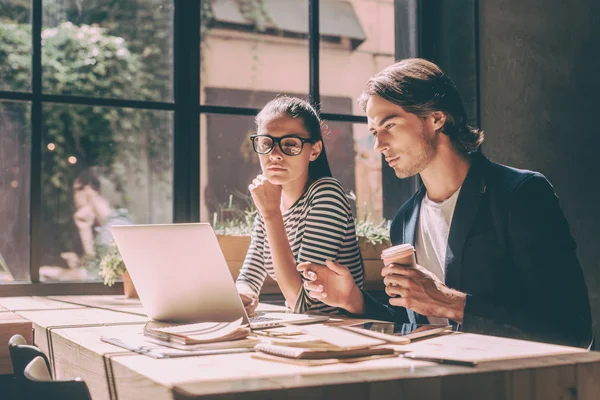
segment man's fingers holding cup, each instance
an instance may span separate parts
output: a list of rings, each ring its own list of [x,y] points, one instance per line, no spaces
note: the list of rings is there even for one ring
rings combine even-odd
[[[398,286],[406,288],[411,288],[409,287],[413,284],[410,278],[398,275],[388,275],[386,276],[385,276],[383,281],[386,286]]]
[[[381,274],[382,276],[386,276],[394,274],[397,275],[409,276],[413,276],[415,272],[413,267],[409,265],[404,265],[392,263],[393,264],[389,264],[382,269]]]
[[[387,295],[391,297],[399,296],[404,297],[408,294],[408,290],[405,288],[398,286],[386,286],[385,290]]]

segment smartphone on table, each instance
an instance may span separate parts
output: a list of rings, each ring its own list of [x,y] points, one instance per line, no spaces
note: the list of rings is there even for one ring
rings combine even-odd
[[[380,321],[372,321],[370,322],[365,322],[353,325],[344,326],[343,328],[354,332],[395,343],[402,344],[408,343],[412,340],[445,332],[453,328],[449,325],[418,324],[402,323],[395,323]]]

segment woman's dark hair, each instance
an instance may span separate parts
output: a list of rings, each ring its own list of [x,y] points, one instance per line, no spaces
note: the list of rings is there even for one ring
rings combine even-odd
[[[454,145],[462,152],[476,151],[485,138],[482,131],[468,125],[465,108],[455,85],[436,64],[426,60],[417,58],[403,60],[392,65],[377,74],[368,81],[365,89],[358,101],[361,107],[365,110],[369,97],[376,95],[392,103],[401,106],[405,111],[424,118],[432,112],[440,111],[446,115],[446,121],[441,131],[449,137]]]
[[[309,181],[315,181],[323,177],[332,177],[323,142],[323,124],[316,110],[311,106],[309,102],[299,98],[287,96],[280,96],[268,102],[257,115],[255,119],[257,130],[263,125],[277,118],[284,116],[292,118],[300,118],[303,122],[304,127],[315,142],[322,141],[322,150],[319,156],[309,164]]]
[[[98,176],[98,167],[89,167],[80,171],[80,172],[74,182],[81,189],[87,186],[89,186],[94,190],[100,194],[101,189],[101,185],[100,180]]]

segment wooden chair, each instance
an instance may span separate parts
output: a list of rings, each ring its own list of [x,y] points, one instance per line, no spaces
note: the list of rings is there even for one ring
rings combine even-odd
[[[26,397],[23,390],[25,385],[24,371],[27,365],[36,357],[41,357],[44,361],[49,371],[50,371],[50,365],[47,357],[38,347],[27,344],[23,336],[16,334],[11,337],[8,344],[15,380],[15,393],[18,399],[25,399]]]
[[[36,357],[25,367],[24,375],[26,382],[25,392],[29,400],[45,399],[52,400],[66,399],[73,400],[91,400],[91,396],[85,382],[79,378],[75,378],[71,380],[53,380],[51,376],[45,360],[41,357]]]

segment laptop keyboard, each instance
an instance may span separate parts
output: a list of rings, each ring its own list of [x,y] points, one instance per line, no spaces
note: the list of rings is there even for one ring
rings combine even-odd
[[[273,318],[262,316],[255,316],[249,318],[249,322],[252,323],[265,322],[279,320],[279,318]]]

